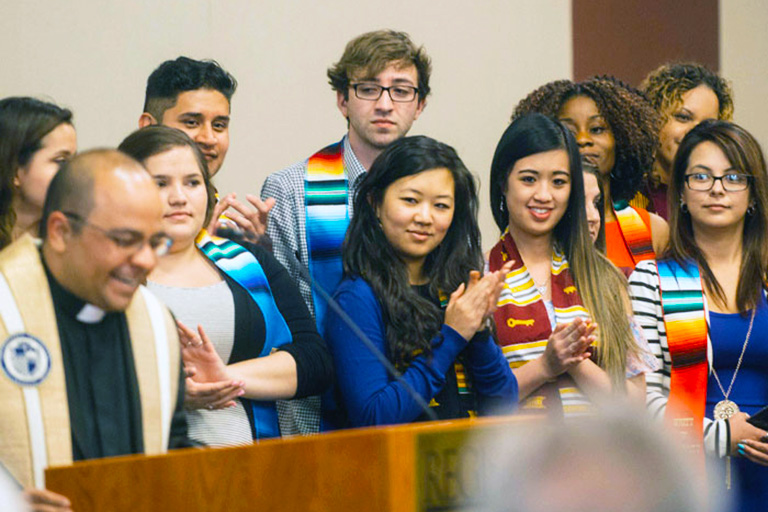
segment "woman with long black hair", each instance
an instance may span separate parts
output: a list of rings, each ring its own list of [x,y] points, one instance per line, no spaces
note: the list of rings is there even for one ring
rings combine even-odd
[[[653,370],[643,359],[645,343],[638,330],[633,330],[625,277],[593,244],[586,217],[584,182],[577,143],[567,128],[552,118],[539,114],[528,114],[515,120],[503,134],[495,152],[491,170],[490,197],[494,218],[503,234],[489,254],[490,271],[501,269],[510,261],[515,262],[511,272],[505,273],[506,283],[494,315],[499,340],[518,380],[523,408],[557,415],[585,412],[596,397],[626,390],[640,404],[644,397],[644,373]]]
[[[481,277],[482,258],[478,225],[476,188],[473,178],[453,149],[428,137],[407,137],[394,142],[378,157],[361,184],[355,202],[355,213],[342,248],[345,277],[334,296],[342,311],[330,310],[325,325],[325,337],[334,359],[336,374],[336,404],[325,402],[326,428],[401,423],[428,418],[422,406],[427,403],[438,418],[456,418],[489,411],[496,406],[508,411],[517,401],[517,383],[498,346],[494,342],[485,323],[494,309],[506,267]],[[390,363],[385,365],[360,337],[362,333]],[[387,368],[391,364],[403,379],[397,380]]]

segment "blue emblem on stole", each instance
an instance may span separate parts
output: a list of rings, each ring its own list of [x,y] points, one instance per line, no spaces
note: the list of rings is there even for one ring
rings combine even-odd
[[[41,383],[50,373],[51,365],[50,353],[43,343],[37,338],[27,333],[17,333],[7,339],[0,350],[0,363],[6,376],[19,385],[28,386],[35,386]]]

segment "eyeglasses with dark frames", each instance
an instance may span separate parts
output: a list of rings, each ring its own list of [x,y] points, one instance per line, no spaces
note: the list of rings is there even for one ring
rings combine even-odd
[[[173,242],[171,238],[165,233],[157,233],[151,236],[147,239],[142,233],[128,229],[106,229],[86,221],[82,216],[73,212],[61,212],[70,220],[82,226],[87,227],[99,232],[112,242],[120,249],[133,254],[138,252],[147,244],[158,257],[164,256],[168,253]]]
[[[710,191],[714,186],[715,182],[720,181],[724,190],[730,192],[736,192],[746,190],[752,180],[752,176],[738,172],[730,172],[718,177],[713,176],[707,172],[693,172],[684,176],[684,179],[689,189],[696,191]]]
[[[395,85],[386,87],[373,83],[357,83],[351,85],[355,92],[355,96],[359,99],[370,101],[376,101],[380,99],[385,90],[388,94],[393,102],[405,103],[414,101],[418,92],[418,88],[412,86],[400,85]]]

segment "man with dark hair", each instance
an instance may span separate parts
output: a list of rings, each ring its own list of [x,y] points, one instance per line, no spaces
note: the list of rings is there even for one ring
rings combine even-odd
[[[211,178],[220,170],[229,148],[229,128],[232,97],[237,87],[237,80],[214,60],[201,61],[182,56],[174,60],[165,61],[151,73],[147,81],[144,108],[138,123],[140,128],[154,124],[161,124],[182,130],[198,144],[207,161]],[[214,212],[213,220],[208,229],[213,234],[220,225],[219,220],[224,211],[231,207],[224,220],[233,221],[237,226],[236,230],[252,242],[264,233],[267,215],[274,201],[262,202],[258,197],[249,195],[247,199],[256,209],[251,209],[237,200],[234,193],[221,198]]]
[[[47,466],[66,465],[74,461],[136,453],[158,454],[185,443],[187,426],[182,407],[184,386],[176,327],[170,312],[141,285],[171,242],[162,229],[162,205],[156,185],[138,162],[114,150],[96,150],[77,155],[54,177],[48,192],[41,224],[42,246],[38,246],[29,235],[21,238],[0,253],[0,359],[3,363],[0,378],[0,433],[0,461],[26,489],[26,496],[36,509],[49,510],[46,506],[66,509],[68,500],[45,489],[44,470]]]
[[[309,158],[269,176],[262,187],[262,200],[276,199],[267,230],[273,242],[275,256],[287,268],[298,283],[303,297],[321,329],[326,305],[317,288],[310,286],[310,279],[331,295],[342,278],[341,246],[352,211],[353,196],[359,180],[375,159],[389,144],[405,135],[425,107],[432,64],[423,47],[416,47],[406,33],[389,30],[380,30],[361,35],[349,42],[340,60],[328,70],[329,81],[336,95],[337,106],[347,121],[348,131],[341,141],[325,148]],[[294,425],[280,424],[284,431],[312,432],[317,430],[319,418],[315,411],[305,409],[294,414]],[[320,409],[316,400],[314,407]]]
[[[206,158],[211,176],[215,175],[222,165],[229,147],[229,130],[231,99],[237,87],[235,78],[214,61],[200,61],[181,56],[176,59],[163,62],[148,78],[145,97],[144,110],[139,119],[139,126],[143,127],[153,124],[161,124],[180,129],[189,135],[200,147]]]

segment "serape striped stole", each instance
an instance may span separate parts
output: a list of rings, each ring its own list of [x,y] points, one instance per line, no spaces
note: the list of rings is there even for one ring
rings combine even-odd
[[[657,261],[663,314],[671,363],[670,393],[666,410],[666,418],[685,438],[685,442],[693,451],[701,451],[703,447],[703,421],[705,410],[708,375],[707,348],[707,338],[708,334],[701,281],[698,266],[692,261],[683,266],[672,260]]]
[[[348,196],[348,182],[343,162],[343,143],[339,142],[321,150],[309,158],[305,178],[305,198],[306,234],[309,256],[309,268],[316,323],[322,333],[323,321],[327,308],[327,303],[317,289],[322,288],[328,295],[332,295],[340,283],[343,275],[341,252],[342,245],[349,223]]]
[[[454,367],[457,383],[457,388],[459,399],[463,409],[467,411],[470,417],[477,417],[477,405],[476,396],[474,392],[471,378],[459,356],[454,363]],[[449,300],[449,296],[440,290],[439,297],[442,310],[448,307]]]
[[[244,288],[255,302],[264,317],[265,329],[264,345],[259,357],[267,356],[279,347],[292,341],[292,335],[289,328],[275,302],[266,276],[260,264],[254,255],[243,247],[229,240],[211,236],[203,229],[196,239],[197,246],[216,266]],[[245,400],[246,404],[251,406],[254,418],[255,439],[274,437],[280,437],[277,413],[274,402]]]
[[[653,249],[651,231],[648,226],[644,223],[639,212],[625,202],[615,204],[616,209],[615,213],[624,242],[628,250],[635,265],[641,261],[651,259],[655,259],[656,255]]]
[[[512,369],[520,367],[544,354],[552,330],[547,310],[541,295],[525,265],[512,237],[507,230],[490,253],[489,266],[491,271],[499,270],[508,260],[514,260],[514,266],[505,279],[505,284],[499,299],[498,308],[494,314],[498,338],[504,354]],[[521,407],[529,412],[541,412],[556,416],[566,415],[570,416],[586,413],[591,408],[588,400],[580,391],[571,377],[564,373],[551,383],[545,384],[528,397]],[[583,305],[569,270],[569,265],[565,255],[555,248],[551,260],[551,295],[557,324],[568,324],[578,317],[589,319],[589,314]]]

